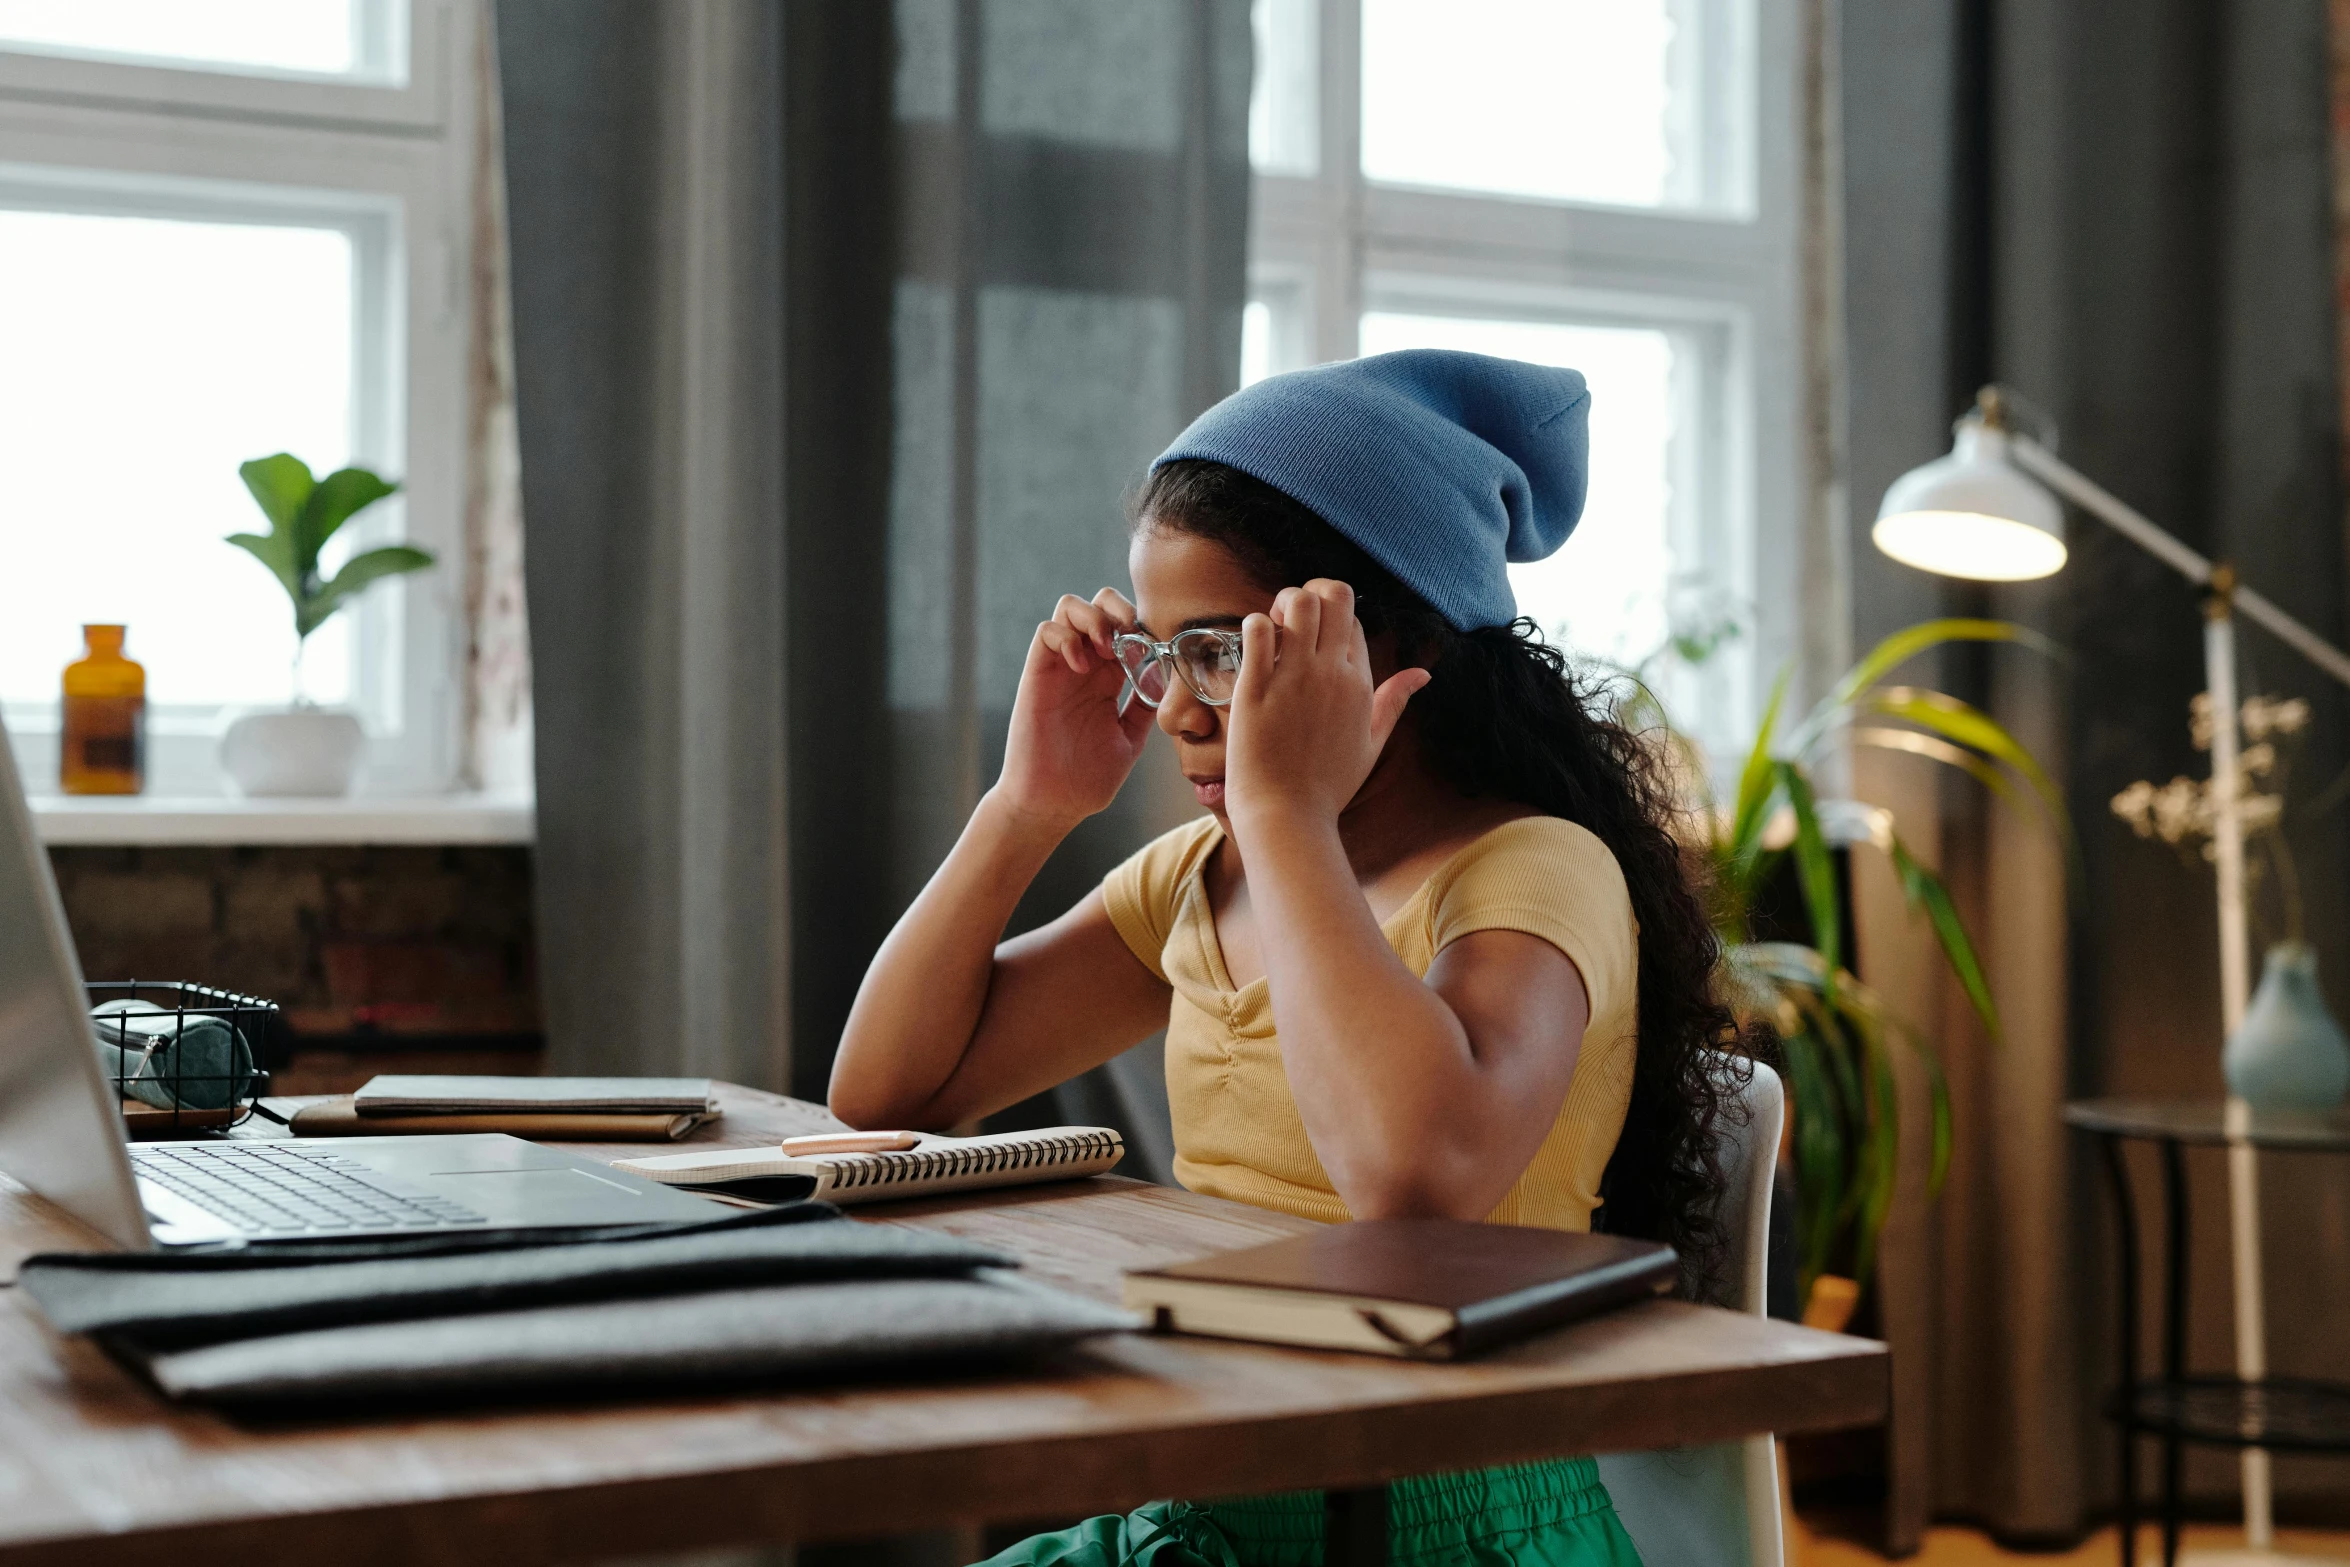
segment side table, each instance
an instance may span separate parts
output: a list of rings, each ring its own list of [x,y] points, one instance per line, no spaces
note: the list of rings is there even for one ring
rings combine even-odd
[[[2096,1139],[2117,1214],[2120,1252],[2119,1310],[2120,1384],[2105,1402],[2106,1415],[2119,1426],[2121,1562],[2136,1567],[2138,1440],[2149,1435],[2161,1440],[2163,1563],[2170,1567],[2178,1560],[2181,1450],[2188,1443],[2293,1452],[2350,1454],[2350,1385],[2274,1376],[2253,1382],[2226,1375],[2189,1375],[2184,1365],[2188,1314],[2186,1260],[2189,1214],[2182,1150],[2189,1145],[2223,1147],[2239,1142],[2264,1150],[2350,1154],[2350,1115],[2257,1111],[2232,1132],[2221,1102],[2104,1099],[2071,1103],[2063,1112],[2066,1123]],[[2141,1379],[2138,1212],[2121,1144],[2131,1140],[2153,1142],[2160,1150],[2164,1220],[2160,1376]]]

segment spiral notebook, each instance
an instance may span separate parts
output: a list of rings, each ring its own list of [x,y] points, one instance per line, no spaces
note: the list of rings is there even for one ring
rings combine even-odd
[[[922,1134],[912,1150],[787,1156],[778,1148],[732,1148],[616,1161],[614,1168],[663,1183],[770,1201],[816,1198],[842,1205],[1092,1176],[1110,1171],[1124,1155],[1121,1134],[1110,1128],[1064,1126],[962,1138]]]

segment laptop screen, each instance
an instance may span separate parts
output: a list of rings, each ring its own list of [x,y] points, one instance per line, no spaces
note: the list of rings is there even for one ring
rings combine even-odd
[[[82,977],[46,852],[39,841],[4,726],[0,724],[0,1170],[124,1247],[144,1250],[152,1241],[126,1154],[119,1108],[98,1061]]]

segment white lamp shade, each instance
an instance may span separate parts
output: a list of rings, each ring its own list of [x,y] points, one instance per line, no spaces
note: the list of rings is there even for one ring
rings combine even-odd
[[[2062,507],[2052,494],[2009,462],[2006,435],[1970,420],[1960,427],[1952,454],[1910,471],[1887,489],[1871,536],[1879,549],[1896,560],[1941,575],[1993,581],[2017,581],[2049,576],[2067,560]]]

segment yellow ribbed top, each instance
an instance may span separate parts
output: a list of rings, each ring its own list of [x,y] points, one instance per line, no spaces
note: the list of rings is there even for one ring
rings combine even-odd
[[[1588,1230],[1604,1168],[1620,1133],[1629,1102],[1636,1049],[1636,926],[1622,872],[1608,849],[1588,830],[1556,817],[1531,817],[1505,824],[1471,843],[1429,878],[1381,928],[1410,971],[1423,976],[1441,948],[1472,931],[1509,928],[1549,941],[1576,964],[1588,994],[1590,1019],[1564,1103],[1544,1143],[1488,1220],[1573,1230]],[[1190,1190],[1334,1223],[1350,1217],[1312,1147],[1289,1090],[1265,978],[1236,989],[1229,981],[1201,874],[1224,834],[1213,817],[1205,817],[1158,838],[1109,874],[1102,887],[1112,923],[1136,956],[1175,990],[1166,1037],[1166,1070],[1176,1148],[1175,1175]]]

